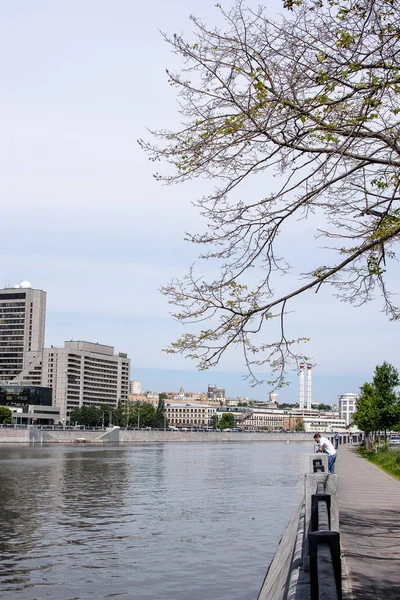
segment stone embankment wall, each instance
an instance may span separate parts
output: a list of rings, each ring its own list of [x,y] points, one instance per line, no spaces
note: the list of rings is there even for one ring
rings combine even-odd
[[[289,443],[307,442],[312,443],[312,433],[272,433],[262,432],[258,433],[230,432],[206,432],[163,431],[127,430],[116,428],[104,430],[42,429],[32,426],[28,428],[0,428],[0,443],[136,443],[185,442],[220,442],[279,441]]]
[[[309,596],[309,581],[303,570],[303,552],[304,530],[305,506],[303,502],[298,506],[281,540],[276,553],[270,565],[262,587],[257,600],[264,600],[301,599],[308,600]]]
[[[30,434],[29,429],[17,428],[0,428],[0,443],[10,444],[21,443],[29,443],[30,439]]]

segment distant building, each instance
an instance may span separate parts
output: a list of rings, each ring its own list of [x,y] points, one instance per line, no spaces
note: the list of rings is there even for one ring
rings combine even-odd
[[[0,381],[9,381],[15,378],[27,365],[34,358],[41,352],[44,346],[46,310],[46,291],[32,289],[29,282],[25,281],[13,288],[0,289]]]
[[[0,290],[0,381],[14,386],[21,385],[25,390],[32,386],[36,388],[51,388],[52,392],[53,406],[57,407],[63,422],[67,422],[72,409],[83,405],[107,405],[113,407],[127,402],[129,389],[130,359],[123,353],[114,354],[114,347],[85,341],[69,341],[62,347],[44,348],[46,311],[46,291],[32,289],[30,282],[24,281],[17,286]]]
[[[270,393],[269,394],[269,404],[278,406],[278,402],[279,396],[278,398],[278,393],[272,392]]]
[[[237,398],[233,399],[229,398],[225,400],[226,407],[227,406],[238,406],[239,403],[239,399]]]
[[[268,406],[264,408],[251,406],[252,407],[229,407],[225,406],[217,409],[217,414],[221,415],[225,412],[233,413],[235,418],[235,426],[248,430],[255,430],[266,429],[274,431],[285,430],[295,430],[301,424],[306,432],[346,432],[346,425],[344,419],[340,419],[338,414],[332,412],[324,411],[301,409],[278,409]]]
[[[169,400],[176,401],[196,402],[207,403],[207,397],[205,393],[193,392],[185,392],[182,387],[179,392],[168,392],[164,391],[160,393],[164,394]]]
[[[353,416],[356,411],[356,407],[359,396],[358,394],[350,393],[344,393],[339,398],[339,416],[346,421],[346,425],[350,425],[353,421]]]
[[[142,394],[141,383],[140,381],[132,380],[134,381],[130,381],[129,388],[129,394],[132,395],[140,395]]]
[[[130,360],[125,353],[114,354],[114,347],[85,341],[66,341],[64,347],[58,348],[47,348],[18,375],[18,383],[28,382],[34,385],[44,385],[53,388],[53,404],[59,408],[61,420],[67,422],[71,411],[75,408],[84,405],[104,405],[115,407],[120,403],[124,404],[128,401]]]
[[[215,385],[210,385],[209,383],[208,388],[207,395],[207,399],[211,401],[220,401],[224,402],[225,400],[225,389],[221,388],[219,388]]]
[[[169,425],[177,427],[182,427],[186,426],[195,427],[203,426],[207,427],[211,425],[212,416],[216,413],[216,407],[204,404],[190,403],[186,403],[186,404],[178,402],[174,403],[169,403],[165,402],[165,412]]]

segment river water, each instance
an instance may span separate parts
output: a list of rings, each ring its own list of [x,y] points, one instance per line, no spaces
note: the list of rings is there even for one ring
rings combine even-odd
[[[170,443],[106,446],[89,446],[53,445],[0,447],[0,598],[10,600],[106,600],[255,600],[283,532],[302,496],[304,475],[313,443],[262,442],[228,443]]]

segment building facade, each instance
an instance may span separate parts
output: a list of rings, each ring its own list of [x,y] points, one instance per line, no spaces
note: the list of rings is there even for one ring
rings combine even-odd
[[[125,353],[114,354],[114,350],[112,346],[83,341],[67,341],[63,347],[57,347],[46,348],[18,376],[18,383],[29,382],[33,385],[41,385],[51,387],[53,391],[53,405],[59,408],[61,422],[68,423],[70,413],[73,409],[85,405],[105,405],[116,408],[120,403],[124,405],[128,401],[130,365],[130,360]]]
[[[210,401],[217,401],[224,402],[225,400],[225,389],[221,388],[219,388],[215,385],[210,385],[209,383],[208,387],[207,396],[207,400]]]
[[[209,427],[211,424],[212,417],[216,412],[216,407],[204,404],[178,403],[165,403],[165,413],[169,425],[175,427]]]
[[[29,282],[24,282],[13,288],[0,289],[0,381],[11,381],[33,360],[40,354],[44,347],[46,310],[46,291],[32,289]]]
[[[319,411],[315,409],[308,410],[296,409],[289,410],[285,409],[242,407],[222,407],[217,409],[217,413],[219,417],[225,412],[233,413],[235,420],[235,427],[245,430],[252,431],[260,430],[281,431],[279,430],[291,431],[301,429],[307,432],[346,432],[346,425],[344,419],[340,418],[338,413],[334,413],[329,411]]]
[[[346,425],[350,425],[353,421],[353,416],[356,411],[356,407],[359,396],[353,393],[345,393],[339,397],[339,412],[340,418],[345,419]]]
[[[142,394],[141,383],[140,381],[132,380],[134,381],[130,381],[129,388],[129,394],[132,395],[140,395]]]

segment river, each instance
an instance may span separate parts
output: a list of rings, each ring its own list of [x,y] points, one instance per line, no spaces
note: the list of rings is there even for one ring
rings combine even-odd
[[[303,493],[303,476],[308,467],[308,456],[313,450],[312,442],[292,443],[263,441],[236,443],[170,443],[105,446],[81,445],[0,446],[0,598],[10,600],[159,600],[255,600],[283,532]]]

